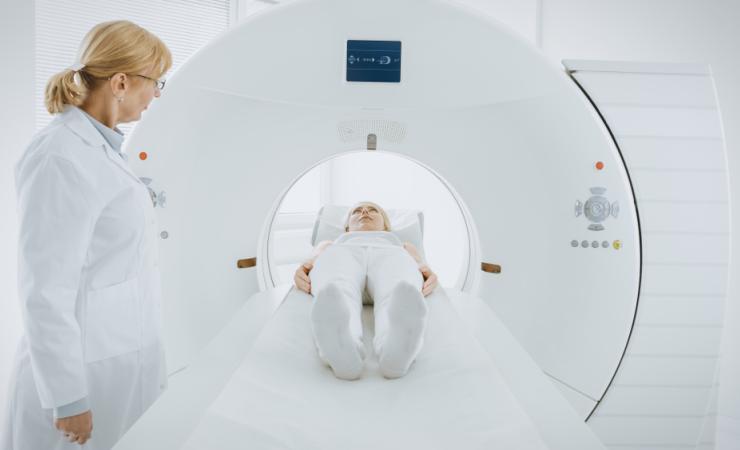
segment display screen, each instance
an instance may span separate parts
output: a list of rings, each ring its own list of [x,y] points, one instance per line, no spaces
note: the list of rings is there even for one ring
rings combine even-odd
[[[346,80],[352,82],[400,82],[401,70],[401,41],[381,41],[347,40]]]

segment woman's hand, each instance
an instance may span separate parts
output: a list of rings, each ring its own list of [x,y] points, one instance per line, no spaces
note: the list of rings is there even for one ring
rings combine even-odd
[[[424,279],[424,282],[422,288],[422,293],[425,297],[432,293],[437,286],[438,282],[437,276],[431,269],[428,265],[424,264],[419,266],[419,269]]]
[[[313,262],[309,260],[299,266],[295,273],[294,280],[296,287],[302,291],[306,292],[307,294],[311,294],[311,281],[309,275],[308,275],[313,267]]]
[[[92,428],[93,428],[91,410],[78,415],[57,419],[55,421],[55,427],[59,430],[63,432],[65,437],[71,442],[81,445],[85,444],[91,436]]]

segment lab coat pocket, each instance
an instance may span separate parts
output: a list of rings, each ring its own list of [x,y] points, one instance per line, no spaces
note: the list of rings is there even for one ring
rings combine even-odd
[[[91,362],[113,357],[141,349],[141,325],[138,296],[138,277],[123,282],[97,290],[89,291],[87,297],[87,305],[85,337],[85,362]]]

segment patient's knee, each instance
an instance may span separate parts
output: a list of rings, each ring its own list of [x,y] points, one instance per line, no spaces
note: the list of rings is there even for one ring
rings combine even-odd
[[[397,295],[407,297],[413,297],[422,296],[420,286],[405,280],[401,280],[393,288],[392,292]]]

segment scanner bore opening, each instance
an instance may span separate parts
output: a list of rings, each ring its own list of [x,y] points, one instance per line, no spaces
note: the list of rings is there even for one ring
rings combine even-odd
[[[395,152],[358,150],[339,153],[320,161],[297,176],[276,200],[263,228],[259,244],[259,256],[267,264],[259,264],[259,283],[262,290],[292,282],[293,274],[298,265],[310,254],[312,232],[318,210],[326,204],[350,206],[357,201],[365,200],[374,201],[386,209],[421,209],[424,214],[424,248],[427,261],[439,278],[440,285],[473,292],[477,287],[480,270],[480,254],[477,231],[467,207],[455,190],[440,174],[417,160]]]

